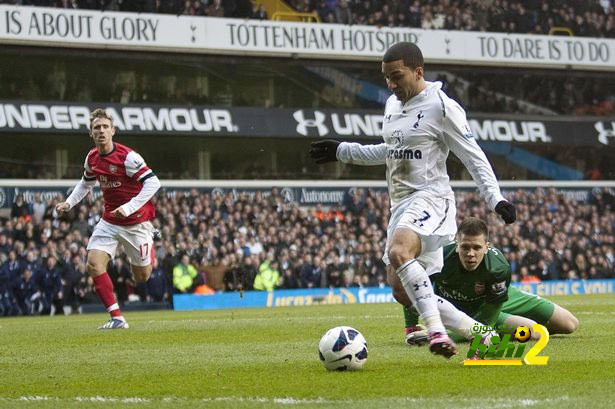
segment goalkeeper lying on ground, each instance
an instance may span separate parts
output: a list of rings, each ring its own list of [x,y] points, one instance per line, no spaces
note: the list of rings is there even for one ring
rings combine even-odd
[[[513,287],[509,287],[511,276],[510,265],[499,249],[489,246],[487,225],[481,220],[476,218],[468,218],[458,226],[457,241],[444,247],[444,265],[441,272],[430,275],[436,293],[477,321],[502,328],[503,323],[506,327],[529,326],[536,323],[544,325],[551,334],[573,333],[578,326],[578,320],[567,310],[541,297],[523,292]],[[404,306],[406,341],[409,345],[422,345],[428,341],[427,333],[418,323],[418,314],[413,310]],[[531,339],[537,339],[540,335],[534,332]]]

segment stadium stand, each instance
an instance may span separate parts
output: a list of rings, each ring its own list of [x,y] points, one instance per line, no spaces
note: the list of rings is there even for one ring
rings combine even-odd
[[[171,195],[160,192],[155,199],[158,215],[154,223],[161,233],[156,252],[157,259],[152,280],[146,285],[134,286],[122,250],[108,267],[121,303],[134,300],[170,302],[174,269],[185,254],[198,274],[188,286],[191,291],[222,291],[251,290],[259,270],[267,268],[277,269],[280,278],[275,288],[386,286],[385,269],[381,260],[386,234],[389,204],[386,192],[359,188],[342,207],[327,207],[318,204],[306,208],[287,202],[275,186],[267,196],[258,192],[254,195],[212,194],[193,191]],[[611,188],[594,189],[587,201],[554,189],[517,189],[509,194],[517,207],[519,218],[530,221],[505,228],[474,191],[457,191],[458,218],[471,214],[487,221],[491,227],[491,242],[504,251],[511,263],[514,280],[522,282],[562,279],[613,278],[615,269],[615,212],[615,196]],[[60,197],[45,202],[37,198],[31,204],[17,198],[9,218],[2,220],[0,231],[0,306],[4,315],[47,313],[66,307],[67,311],[78,310],[81,304],[96,300],[91,281],[85,274],[86,240],[100,217],[101,200],[87,199],[65,218],[59,218],[53,209]]]
[[[199,73],[190,72],[189,62],[173,64],[167,61],[160,61],[160,70],[155,72],[142,61],[125,61],[114,58],[94,61],[81,57],[74,57],[69,60],[63,55],[23,58],[23,54],[15,55],[6,50],[0,65],[0,92],[5,100],[89,101],[93,98],[118,103],[152,103],[207,104],[222,106],[243,106],[262,107],[301,106],[307,97],[294,96],[292,100],[274,102],[263,97],[246,96],[245,81],[237,80],[238,70],[247,71],[251,65],[226,72],[219,67],[220,63],[207,62],[208,70],[216,73],[217,80],[228,88],[217,91],[211,90],[209,96],[205,95],[203,81],[199,81]],[[502,68],[490,69],[432,66],[429,80],[441,80],[447,92],[464,106],[468,112],[486,112],[522,114],[553,115],[557,114],[605,116],[615,114],[615,80],[605,72],[586,75],[582,72],[512,72]],[[380,109],[382,104],[363,99],[352,93],[331,85],[326,79],[317,77],[303,66],[283,65],[276,62],[268,64],[269,75],[281,76],[290,74],[308,88],[318,92],[317,107],[351,107]],[[353,78],[359,78],[387,93],[381,78],[375,76],[376,71],[365,73],[348,67],[347,73]],[[90,72],[96,72],[98,77],[107,79],[111,86],[103,90],[87,80]],[[32,62],[39,61],[52,69],[42,73],[38,64]],[[323,66],[339,70],[338,65],[324,62]],[[289,85],[275,82],[274,89],[281,89]],[[266,81],[266,73],[260,76]]]

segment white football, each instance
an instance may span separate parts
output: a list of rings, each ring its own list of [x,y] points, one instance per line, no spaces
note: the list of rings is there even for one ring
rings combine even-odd
[[[348,326],[340,326],[328,330],[321,339],[319,345],[319,356],[321,361],[327,370],[335,370],[339,371],[350,370],[358,370],[362,368],[367,359],[368,353],[367,343],[363,335],[357,330]]]

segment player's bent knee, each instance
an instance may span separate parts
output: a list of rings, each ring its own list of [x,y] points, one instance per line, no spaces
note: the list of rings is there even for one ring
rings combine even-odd
[[[91,277],[96,277],[104,273],[105,272],[105,268],[100,266],[98,263],[95,263],[88,260],[86,264],[86,270]]]
[[[132,270],[134,278],[137,283],[143,283],[147,282],[151,274],[152,270],[150,266],[146,267],[141,267],[137,268],[133,267]]]
[[[393,245],[389,251],[389,259],[394,268],[397,269],[406,262],[415,258],[415,255],[406,247],[399,245]]]
[[[563,334],[568,334],[572,333],[577,330],[579,323],[578,319],[574,315],[568,311],[562,308],[557,308],[556,312],[552,318],[553,323],[548,327],[553,327],[549,332]]]
[[[577,330],[579,324],[578,319],[571,314],[570,315],[564,322],[564,324],[562,327],[562,333],[568,334],[572,333]]]

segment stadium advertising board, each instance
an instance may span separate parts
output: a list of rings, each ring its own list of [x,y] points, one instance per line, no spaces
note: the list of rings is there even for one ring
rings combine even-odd
[[[328,206],[338,206],[350,203],[357,190],[354,186],[334,186],[310,185],[308,181],[304,186],[301,182],[292,186],[284,185],[283,181],[276,187],[286,203],[295,203],[302,206],[313,206],[317,204],[322,204]],[[66,198],[78,181],[74,180],[66,180],[59,184],[57,180],[52,184],[27,185],[26,181],[19,183],[0,182],[0,209],[10,209],[15,201],[17,195],[21,194],[27,204],[33,203],[35,193],[40,193],[43,200],[49,200],[61,195]],[[193,189],[199,193],[222,194],[222,195],[231,194],[234,200],[238,200],[241,195],[254,196],[258,191],[264,199],[271,195],[272,187],[226,186],[170,187],[163,179],[161,193],[171,198],[175,197],[179,194],[188,195]],[[585,202],[591,200],[593,189],[600,191],[602,187],[587,187],[581,188],[563,187],[557,189],[557,193],[578,201]],[[560,289],[523,287],[524,291],[536,293],[540,295],[557,295],[566,290]],[[386,194],[386,186],[382,183],[378,184],[374,181],[374,186],[364,188],[364,195],[369,190]],[[451,183],[456,190],[475,190],[474,187],[463,186],[456,182]],[[504,181],[502,191],[505,195],[510,192],[517,191],[519,187],[507,188]],[[100,189],[97,185],[91,193],[97,199],[101,194]],[[607,187],[614,196],[615,188]],[[547,291],[557,291],[557,293],[551,294]]]
[[[390,45],[400,41],[416,42],[422,49],[427,61],[457,64],[489,64],[561,68],[568,67],[599,70],[613,70],[615,66],[615,40],[609,39],[437,30],[350,25],[302,23],[167,15],[159,14],[107,12],[1,5],[0,10],[0,42],[15,44],[132,49],[159,51],[281,56],[297,56],[308,58],[378,59]]]
[[[287,203],[295,203],[306,206],[319,204],[328,205],[341,205],[350,201],[355,192],[356,187],[327,187],[306,185],[298,187],[282,186],[278,188],[280,193]],[[19,193],[23,196],[26,203],[33,203],[35,193],[40,193],[43,200],[49,200],[55,198],[59,195],[65,197],[69,195],[77,181],[73,181],[69,186],[29,186],[25,185],[15,186],[3,186],[0,182],[0,209],[10,209]],[[242,195],[254,196],[258,191],[265,198],[271,195],[271,188],[227,187],[205,187],[196,189],[199,193],[222,194],[231,194],[236,201]],[[172,188],[164,187],[164,182],[161,192],[171,198],[176,196],[180,193],[187,194],[194,188]],[[100,189],[97,185],[92,192],[95,198],[101,195]],[[385,186],[369,189],[386,192]]]
[[[131,135],[148,134],[168,135],[169,134],[200,136],[311,138],[331,137],[373,141],[380,140],[383,116],[380,110],[364,110],[296,109],[238,107],[221,108],[200,106],[131,105],[108,104],[104,107],[113,115],[115,124],[120,132]],[[494,114],[469,116],[470,129],[478,141],[549,144],[596,146],[615,144],[615,118],[599,119],[557,117],[553,118],[517,116],[513,118]],[[69,134],[87,132],[90,112],[99,106],[74,103],[12,102],[0,100],[0,132],[55,133]]]
[[[395,302],[390,288],[367,287],[369,288],[353,288],[278,290],[272,292],[260,291],[245,291],[242,298],[239,292],[231,292],[206,295],[177,294],[173,296],[174,310],[218,309],[252,307],[265,307],[298,306],[328,304],[361,304]],[[530,293],[547,296],[558,295],[603,294],[615,292],[615,279],[605,279],[603,280],[581,280],[551,281],[535,284],[529,284],[513,283],[512,285]]]

